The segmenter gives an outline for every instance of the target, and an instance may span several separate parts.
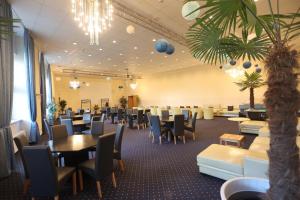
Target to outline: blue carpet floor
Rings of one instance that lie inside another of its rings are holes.
[[[196,131],[196,141],[193,141],[191,135],[187,137],[187,141],[185,145],[180,141],[175,145],[164,140],[162,145],[157,144],[152,144],[151,140],[148,136],[149,130],[126,129],[124,133],[122,151],[126,169],[124,173],[120,173],[116,164],[117,189],[113,189],[110,179],[102,182],[103,199],[153,200],[164,199],[168,200],[185,199],[214,200],[220,199],[219,191],[221,186],[224,181],[204,174],[200,174],[196,161],[197,154],[208,146],[213,143],[219,143],[219,136],[225,132],[232,133],[238,132],[238,123],[229,121],[225,118],[217,118],[213,120],[197,120]],[[29,196],[22,196],[22,165],[18,160],[18,166],[16,171],[10,177],[0,181],[0,199],[30,199]],[[72,195],[71,184],[67,184],[62,190],[60,194],[60,199],[73,200],[80,200],[97,199],[97,194],[95,182],[88,177],[84,177],[84,191],[79,193],[75,196]],[[246,135],[246,140],[244,144],[244,148],[248,148],[255,136],[251,135]],[[114,130],[116,126],[106,122],[105,133]]]

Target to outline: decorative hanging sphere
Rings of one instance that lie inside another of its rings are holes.
[[[233,66],[236,65],[236,61],[232,59],[232,61],[231,59],[229,63],[231,63],[229,64]]]
[[[175,49],[173,45],[172,44],[168,44],[166,52],[166,54],[170,55],[174,53]]]
[[[250,61],[245,62],[243,63],[243,67],[246,69],[250,68],[252,64]]]
[[[192,20],[196,19],[199,15],[200,14],[200,10],[195,11],[197,9],[201,6],[200,5],[197,1],[191,1],[186,3],[185,3],[182,8],[182,14],[183,18],[185,18],[187,20]],[[195,12],[193,12],[194,10]],[[193,14],[190,14],[191,13]]]
[[[255,71],[258,73],[261,73],[262,69],[259,67],[257,67]]]
[[[167,40],[163,39],[159,39],[155,44],[155,48],[157,52],[158,51],[160,53],[166,52],[168,47],[168,43],[169,44]]]
[[[135,32],[135,27],[131,25],[128,25],[126,29],[127,33],[130,34],[134,34]]]

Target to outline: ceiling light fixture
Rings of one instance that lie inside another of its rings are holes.
[[[134,50],[137,50],[139,48],[136,46],[134,46]]]
[[[73,45],[77,45],[78,43],[77,42],[73,42]]]
[[[80,87],[80,83],[77,79],[77,77],[74,77],[74,80],[70,80],[69,83],[70,88],[74,90],[81,88]]]
[[[115,44],[118,42],[115,40],[111,41]]]
[[[74,15],[74,19],[77,23],[78,21],[78,26],[83,29],[84,32],[90,36],[90,44],[93,45],[99,45],[99,35],[104,31],[110,28],[111,27],[111,23],[113,19],[113,9],[112,0],[72,0],[72,12]]]

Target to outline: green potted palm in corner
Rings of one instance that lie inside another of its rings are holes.
[[[270,138],[270,148],[268,152],[269,160],[269,188],[267,192],[268,199],[300,199],[300,190],[299,149],[296,143],[297,131],[297,113],[299,109],[299,93],[297,89],[297,81],[294,69],[299,67],[297,60],[298,52],[291,45],[293,40],[300,35],[300,10],[298,1],[294,1],[295,5],[295,13],[284,14],[280,12],[280,3],[285,3],[287,2],[277,0],[273,5],[271,0],[266,0],[268,5],[269,14],[259,15],[254,0],[200,0],[201,6],[191,13],[200,10],[200,16],[196,20],[195,24],[191,26],[186,35],[188,45],[193,56],[203,62],[211,64],[224,63],[229,62],[228,57],[234,61],[239,59],[252,61],[257,60],[265,63],[265,69],[267,73],[267,90],[265,94],[265,102],[269,118]],[[249,39],[251,33],[255,33],[255,37]]]
[[[250,103],[250,109],[254,109],[255,102],[254,95],[254,89],[258,88],[266,84],[262,78],[262,76],[260,73],[254,72],[253,71],[250,75],[249,73],[245,71],[244,75],[244,79],[234,83],[240,87],[240,91],[244,91],[248,89],[249,89],[250,95],[249,101]]]
[[[126,108],[128,101],[123,95],[119,100],[120,105],[124,110]]]
[[[67,104],[66,100],[62,99],[60,101],[59,99],[59,104],[60,114],[64,114],[66,106],[67,106]]]

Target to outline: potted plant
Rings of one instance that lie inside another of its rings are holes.
[[[249,89],[250,93],[250,109],[254,109],[254,89],[257,88],[261,87],[261,86],[265,85],[265,83],[262,78],[261,74],[256,72],[252,72],[250,75],[249,73],[245,71],[244,75],[245,79],[238,82],[236,82],[234,83],[240,87],[240,91],[244,91],[247,89]]]
[[[97,105],[99,104],[95,104],[93,108],[94,112],[94,114],[97,114],[97,111],[101,108]]]
[[[49,124],[53,125],[55,120],[55,115],[57,110],[57,106],[54,101],[50,103],[47,105],[47,119],[49,122]]]
[[[297,87],[297,78],[294,71],[299,65],[297,60],[298,52],[290,45],[292,40],[300,35],[300,26],[299,22],[300,14],[300,8],[296,7],[295,12],[286,14],[280,13],[280,4],[279,0],[273,5],[271,0],[266,0],[268,4],[269,14],[258,15],[255,0],[202,0],[202,5],[190,13],[191,14],[199,10],[202,11],[199,17],[186,34],[187,42],[193,56],[203,62],[213,64],[229,62],[234,66],[236,60],[240,59],[245,60],[246,58],[250,61],[244,67],[248,68],[252,60],[258,60],[265,63],[265,69],[267,73],[267,89],[264,100],[269,118],[268,122],[270,130],[270,148],[268,152],[269,160],[269,182],[270,188],[267,192],[268,199],[300,199],[300,172],[299,149],[296,143],[297,131],[297,113],[300,107],[299,100],[300,96]]]
[[[67,105],[67,104],[66,100],[63,99],[59,101],[59,106],[61,115],[62,114],[64,114],[65,108]]]
[[[127,102],[127,100],[123,95],[119,100],[120,105],[124,110],[126,108],[128,100]]]

